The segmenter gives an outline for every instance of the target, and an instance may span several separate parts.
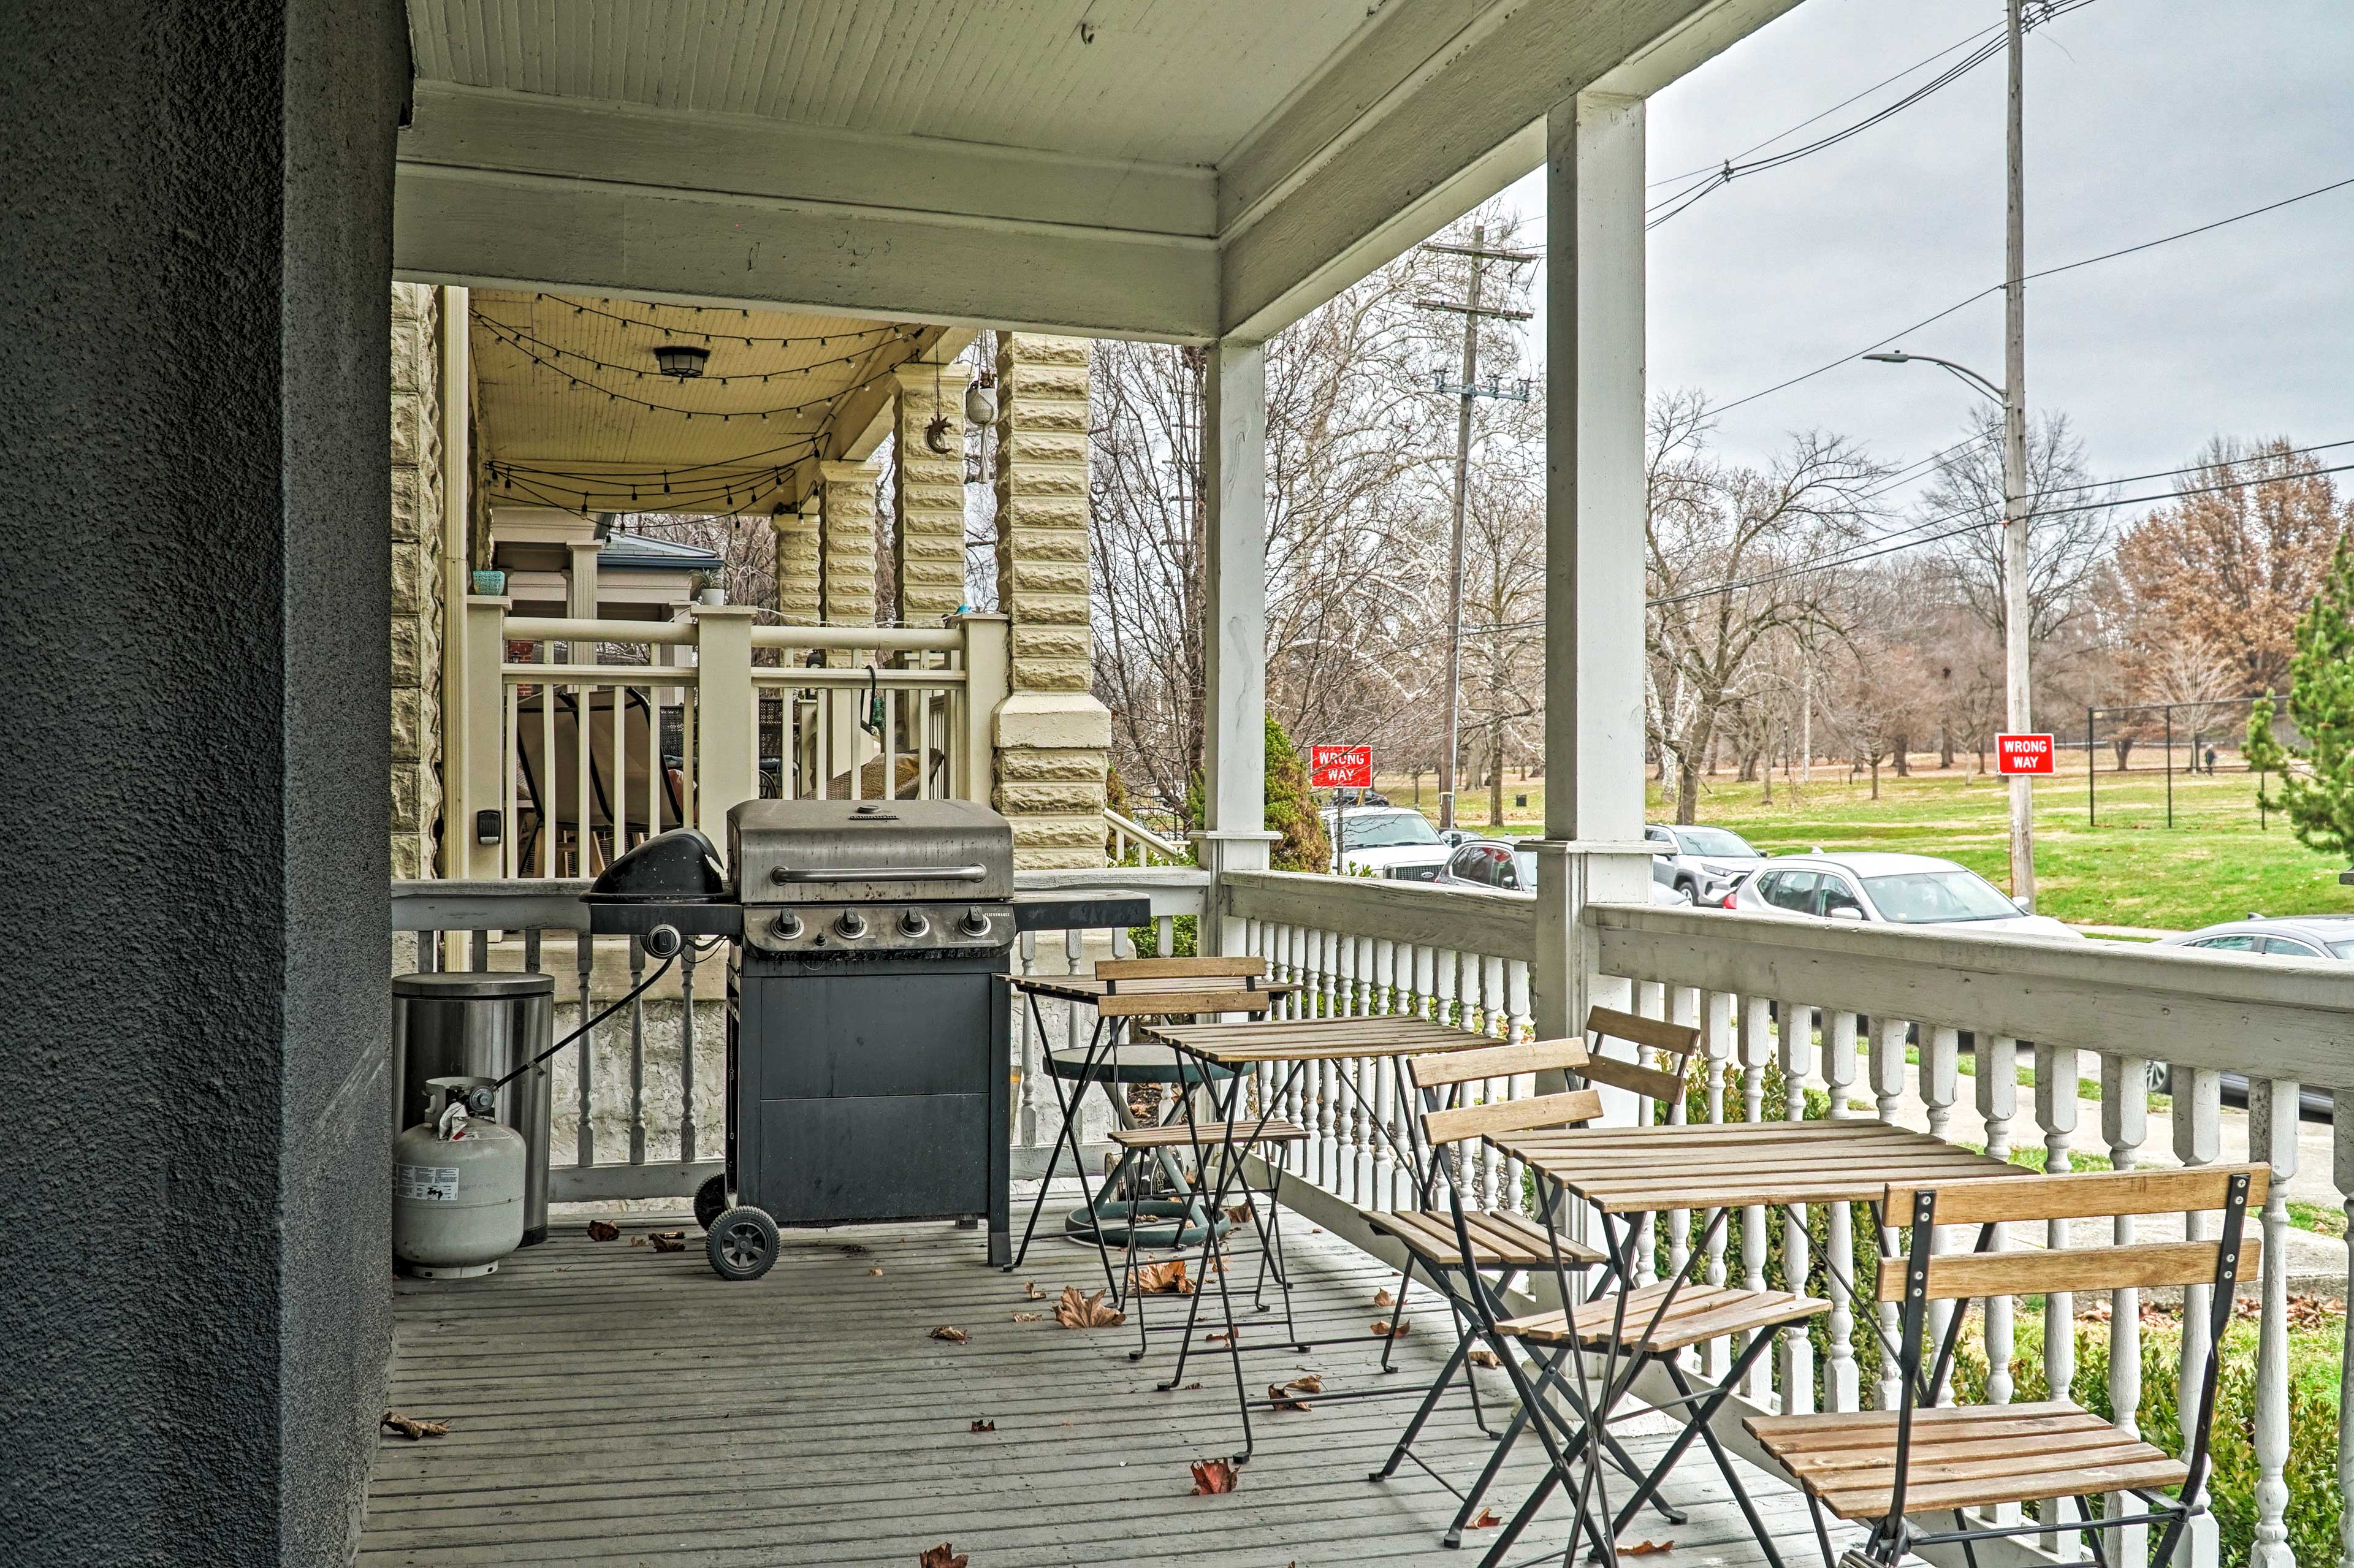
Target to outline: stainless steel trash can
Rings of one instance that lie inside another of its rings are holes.
[[[468,1075],[501,1078],[553,1044],[554,979],[544,973],[442,971],[414,973],[395,978],[391,1086],[393,1137],[434,1114],[429,1081],[437,1077]],[[520,1075],[500,1091],[494,1119],[522,1135],[525,1147],[524,1246],[546,1240],[551,1100],[548,1065],[543,1064]]]

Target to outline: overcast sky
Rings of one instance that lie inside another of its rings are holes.
[[[1719,190],[1649,235],[1649,386],[1695,388],[1723,404],[1828,362],[2001,280],[2004,63],[1999,56],[1952,86],[1842,145]],[[2027,58],[2027,260],[2030,272],[2210,221],[2354,175],[2354,8],[2344,0],[2101,0],[2030,34]],[[2353,437],[2354,186],[2220,230],[2029,286],[2028,389],[2033,409],[2064,408],[2084,436],[2095,473],[2123,475],[2182,465],[2211,434],[2288,435],[2304,444]],[[2003,15],[1997,0],[1810,0],[1651,101],[1649,162],[1653,181],[1720,162],[1994,22]],[[1973,394],[1937,368],[1852,364],[1729,413],[1718,431],[1728,454],[1758,457],[1793,429],[1819,427],[1862,439],[1890,461],[1907,461],[1956,440]],[[2002,312],[1999,293],[1901,341],[1902,347],[1956,359],[2001,380]],[[1792,137],[1792,146],[1849,122],[1932,73],[1925,71]],[[1542,235],[1542,172],[1507,195]]]

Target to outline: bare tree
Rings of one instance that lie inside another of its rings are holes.
[[[2030,556],[2028,591],[2031,646],[2041,650],[2091,609],[2094,590],[2109,558],[2113,535],[2109,503],[2115,490],[2093,484],[2082,445],[2064,413],[2052,412],[2030,422],[2027,440]],[[1953,590],[1964,606],[1999,638],[2005,626],[2002,524],[2005,510],[1999,410],[1979,407],[1971,417],[1972,440],[1938,461],[1935,479],[1923,492],[1921,525],[1931,534],[1967,529],[1931,546],[1952,574]]]

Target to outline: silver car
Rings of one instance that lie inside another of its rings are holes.
[[[2320,916],[2271,918],[2253,913],[2243,920],[2221,923],[2162,938],[2154,946],[2186,947],[2203,950],[2248,954],[2267,958],[2316,960],[2354,960],[2354,916]]]
[[[1434,879],[1437,885],[1490,894],[1533,895],[1537,885],[1537,859],[1533,849],[1525,842],[1499,839],[1472,839],[1458,846]],[[1688,900],[1655,881],[1650,885],[1650,903],[1661,906],[1683,906]]]
[[[1946,859],[1903,853],[1863,853],[1775,857],[1740,884],[1726,907],[1746,914],[1910,926],[1956,926],[1989,933],[2086,939],[2080,933],[2052,917],[2028,914],[1980,875]]]
[[[1647,824],[1644,836],[1653,846],[1652,877],[1684,903],[1719,906],[1743,878],[1764,863],[1765,857],[1738,834],[1718,827]]]

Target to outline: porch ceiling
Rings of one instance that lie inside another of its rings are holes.
[[[400,137],[395,265],[414,280],[1193,342],[1265,337],[1542,161],[1546,111],[1580,91],[1644,96],[1760,26],[1797,0],[408,0],[417,73],[414,121]]]
[[[669,304],[535,291],[482,290],[472,293],[472,356],[484,476],[493,503],[578,511],[751,513],[796,504],[810,490],[817,460],[864,456],[891,393],[893,367],[957,353],[970,335],[911,323]],[[668,344],[706,349],[703,376],[684,381],[661,374],[652,351]]]

